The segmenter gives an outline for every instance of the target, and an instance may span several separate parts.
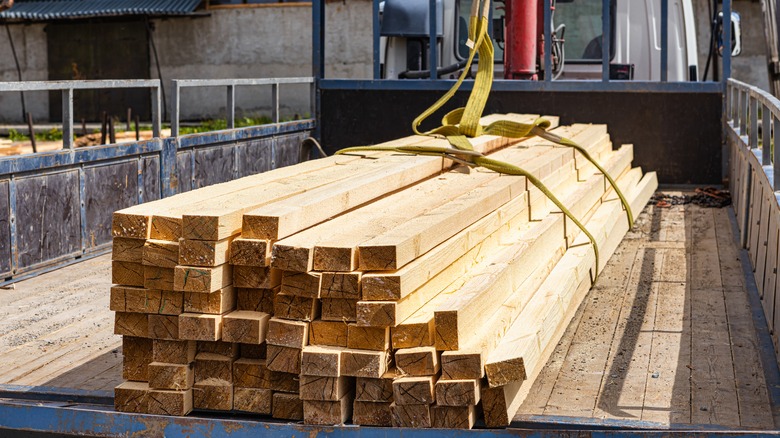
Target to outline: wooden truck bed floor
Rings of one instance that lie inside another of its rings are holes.
[[[735,243],[729,209],[707,209],[690,205],[665,208],[648,206],[642,214],[634,230],[629,233],[584,302],[515,418],[514,425],[525,427],[547,423],[562,427],[621,427],[656,428],[712,425],[732,429],[774,429],[777,409],[773,392],[780,380],[772,351],[756,327],[748,293],[749,284],[742,267],[742,252]],[[121,382],[121,337],[113,335],[113,313],[109,311],[110,255],[105,255],[17,283],[14,289],[0,291],[0,398],[26,391],[96,395],[110,401],[113,387]]]

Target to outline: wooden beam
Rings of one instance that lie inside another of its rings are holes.
[[[266,240],[252,239],[246,238],[243,235],[234,239],[230,245],[230,263],[236,265],[254,266],[261,267],[269,266],[272,246],[270,242]]]
[[[267,374],[269,382],[269,387],[275,391],[287,392],[288,393],[293,393],[297,396],[299,396],[300,386],[299,373],[290,373],[268,370]]]
[[[126,381],[117,386],[114,390],[114,409],[120,412],[137,413],[148,413],[148,397],[149,387],[147,382],[136,382]]]
[[[142,263],[143,257],[143,251],[145,240],[141,239],[126,238],[120,237],[114,237],[112,245],[112,260],[119,261],[137,263]]]
[[[357,300],[341,298],[321,298],[322,308],[322,314],[321,319],[329,321],[355,322],[357,318],[356,312]]]
[[[367,273],[362,276],[362,292],[364,300],[399,300],[414,292],[441,272],[448,270],[441,278],[450,278],[459,276],[473,264],[465,264],[469,257],[460,257],[471,249],[471,254],[488,253],[495,245],[510,236],[513,229],[520,226],[528,219],[520,214],[527,213],[527,199],[515,199],[500,208],[448,240],[397,271],[384,273]],[[603,193],[604,177],[595,177],[588,180],[588,184],[580,186],[572,199],[580,199],[593,193],[583,204],[590,205],[596,202]],[[608,158],[603,166],[613,175],[618,176],[628,167],[632,156],[631,147],[623,147],[615,158]],[[587,212],[575,207],[573,214],[580,216]],[[572,223],[567,220],[567,230],[577,229]],[[430,298],[430,293],[421,298],[427,302]],[[427,290],[436,289],[429,286]]]
[[[209,379],[215,379],[232,383],[233,373],[232,367],[233,367],[234,358],[230,356],[217,353],[199,352],[195,358],[194,367],[195,381],[203,381]]]
[[[348,324],[347,341],[347,347],[354,349],[386,351],[390,349],[390,329],[387,327],[373,327],[359,326],[353,323]]]
[[[391,270],[398,269],[493,211],[526,189],[524,178],[505,176],[494,181],[482,181],[480,185],[425,215],[418,216],[401,227],[391,229],[359,245],[360,260],[359,265],[360,270]],[[564,163],[573,161],[573,151],[566,149],[553,150],[529,161],[530,157],[554,145],[543,140],[534,139],[525,143],[534,146],[527,149],[507,149],[494,154],[493,158],[521,165],[542,179],[546,178],[552,169],[559,169]],[[593,128],[585,127],[579,133],[573,128],[560,128],[556,131],[582,142],[592,137]],[[477,175],[468,175],[470,181],[478,181]],[[487,173],[494,176],[498,174]]]
[[[150,240],[145,241],[142,259],[144,265],[161,267],[164,268],[173,268],[178,265],[179,255],[179,242],[173,242],[158,240]]]
[[[213,378],[200,381],[195,383],[193,389],[193,407],[197,409],[228,411],[233,409],[233,387],[231,383],[218,379]]]
[[[397,370],[391,369],[382,376],[377,378],[356,377],[356,400],[371,402],[392,402],[393,396],[393,380],[398,377]]]
[[[266,313],[260,312],[237,310],[224,315],[223,319],[222,340],[226,342],[249,344],[260,344],[265,342],[270,315]]]
[[[211,201],[222,197],[273,182],[283,181],[293,177],[311,173],[316,173],[324,169],[359,159],[359,157],[345,157],[341,156],[307,161],[298,165],[281,168],[210,186],[205,190],[195,190],[157,201],[154,201],[125,209],[115,213],[112,228],[113,235],[143,239],[149,238],[173,241],[178,241],[182,236],[182,216],[185,212],[194,211],[203,203],[207,204]]]
[[[192,388],[194,381],[194,372],[192,364],[174,364],[158,362],[153,362],[148,365],[149,381],[149,388],[154,389],[184,390]]]
[[[386,351],[371,351],[365,350],[343,349],[342,354],[341,369],[340,371],[341,375],[356,377],[381,378],[388,369],[391,357]]]
[[[388,162],[392,165],[377,170],[366,176],[357,176],[343,180],[337,187],[325,186],[312,191],[267,205],[244,215],[243,230],[246,237],[262,239],[279,240],[322,222],[360,205],[427,178],[440,172],[445,167],[449,167],[450,162],[441,160],[436,157],[424,156],[410,157],[383,157],[383,162]],[[482,136],[472,141],[476,150],[487,153],[516,143],[521,140],[492,136]],[[436,146],[447,146],[447,141],[427,137],[414,139],[414,144]],[[524,123],[531,123],[537,115],[527,115],[507,114],[508,119]],[[385,143],[385,145],[408,145],[409,138]],[[557,118],[551,121],[557,124]]]
[[[384,157],[373,159],[348,160],[344,155],[341,159],[343,164],[326,167],[316,172],[302,172],[293,174],[282,180],[271,181],[266,184],[252,186],[242,190],[213,197],[208,194],[210,188],[200,189],[208,199],[187,206],[183,209],[181,223],[182,237],[189,239],[217,241],[241,233],[243,215],[260,207],[305,193],[323,186],[333,185],[350,178],[368,177],[375,172],[375,168],[383,166],[392,166],[397,157],[386,155]],[[248,229],[247,237],[256,238]]]
[[[274,310],[273,314],[277,317],[287,319],[302,321],[313,321],[320,315],[320,303],[319,299],[285,294],[280,292],[274,296]]]
[[[548,343],[542,346],[542,352],[539,356],[535,367],[526,369],[526,380],[511,382],[503,386],[492,388],[483,388],[482,398],[485,415],[485,422],[488,427],[503,427],[509,424],[514,414],[525,399],[534,381],[540,372],[543,365],[548,359],[576,310],[576,306],[571,304],[557,326],[547,337]],[[653,172],[647,174],[632,192],[626,194],[631,200],[632,209],[637,216],[657,186],[657,178]],[[606,208],[602,210],[601,222],[612,225],[618,225],[619,229],[612,233],[620,236],[625,233],[627,226],[624,221],[615,218],[620,218],[620,213],[616,216],[609,213],[622,212],[618,202],[616,208]],[[602,250],[611,254],[621,239],[610,239],[617,242],[604,244]],[[507,344],[511,341],[514,333],[519,333],[520,324],[517,331],[513,325],[506,339]],[[577,252],[585,252],[590,249],[584,245],[569,250],[573,254]],[[569,301],[578,304],[582,297],[575,297]],[[599,221],[598,212],[591,220]],[[587,288],[579,292],[583,296],[587,292]],[[599,269],[603,269],[604,262]]]
[[[477,410],[474,405],[466,406],[438,406],[431,406],[432,424],[432,428],[453,429],[472,429],[477,419]]]
[[[393,382],[393,398],[396,405],[418,405],[422,404],[429,405],[435,403],[435,395],[434,386],[437,379],[436,376],[406,376],[397,378]]]
[[[247,310],[260,311],[265,313],[274,314],[274,298],[279,292],[279,287],[267,289],[260,289],[236,287],[236,310]]]
[[[175,268],[164,268],[155,266],[143,265],[143,274],[144,280],[143,285],[148,289],[171,290],[175,290]]]
[[[280,346],[268,344],[267,349],[267,354],[266,365],[269,370],[274,371],[295,374],[300,374],[301,370],[301,359],[302,349]]]
[[[160,340],[156,339],[152,341],[153,349],[152,360],[155,362],[160,362],[172,364],[188,364],[195,359],[196,349],[196,345],[195,341],[165,340]]]
[[[144,272],[142,263],[116,261],[112,261],[111,278],[111,282],[115,284],[130,286],[144,287]]]
[[[265,359],[252,359],[243,357],[234,361],[232,365],[232,379],[233,383],[236,388],[255,388],[270,389],[270,383]]]
[[[222,315],[216,315],[189,313],[182,313],[179,317],[179,339],[185,340],[206,341],[216,341],[221,339],[222,329]]]
[[[450,380],[441,378],[435,384],[436,401],[437,405],[444,406],[457,406],[464,407],[476,405],[481,401],[481,379]]]
[[[313,273],[289,271],[282,271],[281,284],[281,292],[292,295],[294,295],[315,298],[319,298],[320,294],[320,273]]]
[[[324,346],[347,347],[347,323],[340,321],[333,321],[313,320],[310,324],[310,344]]]
[[[210,293],[221,289],[233,283],[232,269],[232,265],[228,264],[224,264],[216,267],[205,267],[177,266],[174,270],[174,290],[189,292],[195,292]]]
[[[303,411],[305,424],[318,425],[337,425],[346,423],[351,418],[353,397],[348,394],[337,401],[303,400]]]
[[[138,313],[175,315],[182,313],[183,309],[183,296],[182,292],[154,290],[144,288],[120,286],[112,286],[111,290],[110,307],[111,311]]]
[[[224,314],[235,309],[237,300],[236,291],[233,286],[227,286],[216,291],[207,293],[197,292],[183,292],[183,311],[189,313]],[[242,310],[255,310],[253,309],[239,309]]]
[[[417,347],[413,348],[398,349],[395,353],[395,361],[398,371],[402,374],[413,376],[426,376],[437,375],[440,370],[440,365],[439,354],[434,347]]]
[[[339,298],[355,300],[361,299],[361,272],[323,272],[321,275],[320,296],[324,298]]]
[[[220,341],[213,341],[209,340],[201,341],[200,340],[196,342],[196,353],[213,353],[229,357],[234,359],[238,357],[240,353],[240,349],[238,344],[231,343]]]
[[[392,402],[376,402],[355,400],[353,404],[352,423],[358,425],[367,426],[392,427],[392,412],[390,406]]]
[[[231,265],[233,274],[233,284],[237,287],[242,288],[265,289],[275,288],[281,284],[281,271],[267,267],[263,267],[236,265]]]
[[[295,348],[303,348],[308,345],[309,335],[309,323],[304,321],[295,321],[272,317],[268,322],[268,330],[266,336],[266,343]]]
[[[188,415],[193,410],[193,393],[192,389],[182,391],[164,390],[156,390],[150,389],[148,392],[148,409],[146,413],[155,415],[182,416]]]
[[[430,405],[426,404],[410,405],[400,405],[395,403],[391,403],[392,423],[393,427],[426,428],[432,427],[432,420],[431,416]]]
[[[206,267],[215,267],[230,262],[230,247],[233,237],[217,241],[210,241],[181,239],[179,246],[179,255],[178,264],[182,265]]]
[[[297,421],[303,420],[303,403],[298,394],[294,394],[279,392],[275,392],[273,395],[272,408],[272,418],[279,419]]]
[[[148,317],[148,337],[155,339],[159,339],[174,340],[179,339],[179,320],[178,316],[172,315],[164,315],[150,314]]]
[[[242,231],[247,237],[259,239],[280,240],[370,201],[374,200],[394,191],[409,186],[438,173],[443,170],[443,160],[432,157],[418,156],[414,157],[388,157],[380,161],[382,166],[369,173],[363,173],[343,180],[336,186],[325,185],[305,193],[266,205],[244,214]]]
[[[153,361],[152,350],[152,340],[144,337],[135,337],[126,335],[122,337],[122,351],[123,357],[122,378],[126,380],[137,381],[148,381],[148,364]]]
[[[523,293],[510,294],[503,303],[484,323],[484,329],[476,331],[473,335],[468,338],[459,351],[445,352],[442,356],[442,375],[449,379],[468,379],[479,378],[484,375],[484,364],[485,356],[491,352],[498,344],[510,326],[531,299],[535,292],[547,279],[562,254],[557,251],[557,256],[550,258],[549,262],[538,264],[533,268],[534,272],[525,276],[520,285],[515,288]],[[581,191],[577,189],[566,201],[578,215],[589,207],[582,204],[592,202],[592,198],[581,195]],[[600,176],[592,178],[585,184],[589,187],[599,186],[602,182]],[[617,182],[626,190],[631,182],[632,178],[620,177]],[[561,215],[552,215],[540,224],[562,221]],[[622,161],[612,159],[611,163],[621,166]]]
[[[317,376],[302,374],[300,377],[300,399],[305,400],[338,401],[349,394],[354,398],[355,379],[348,377],[333,377]]]
[[[115,313],[114,330],[114,334],[125,336],[145,338],[148,337],[148,318],[146,314],[117,312]]]
[[[265,415],[271,415],[272,411],[272,405],[273,393],[270,389],[254,388],[234,387],[233,405],[233,409],[237,411]]]
[[[327,377],[339,377],[341,374],[341,364],[342,350],[334,347],[306,346],[302,348],[301,369],[301,375]]]

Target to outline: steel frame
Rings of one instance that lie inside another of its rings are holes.
[[[274,78],[270,79],[242,79],[173,81],[177,97],[180,87],[224,86],[233,92],[229,96],[234,96],[235,86],[258,85],[272,85],[275,123],[235,129],[234,118],[226,130],[186,135],[175,135],[164,139],[160,137],[161,128],[160,103],[162,88],[159,80],[50,81],[28,82],[0,82],[0,92],[61,90],[63,95],[63,150],[4,157],[0,159],[0,181],[7,181],[9,201],[8,224],[10,235],[10,267],[8,272],[0,272],[0,286],[110,251],[110,242],[102,242],[89,246],[85,244],[90,233],[87,228],[86,197],[86,170],[102,166],[110,166],[131,162],[138,163],[137,192],[134,197],[137,203],[174,195],[179,191],[180,170],[177,161],[177,155],[188,150],[203,150],[222,145],[237,145],[265,138],[282,138],[304,132],[311,132],[316,126],[315,120],[307,119],[283,123],[279,122],[279,84],[314,84],[313,78]],[[21,266],[19,258],[19,227],[25,225],[18,222],[17,182],[21,179],[46,176],[69,171],[77,171],[79,206],[81,245],[73,252],[46,259],[31,266]],[[152,111],[153,139],[133,142],[78,148],[73,147],[73,123],[72,100],[74,89],[149,88],[152,93]],[[143,162],[149,159],[159,160],[159,193],[145,193],[143,189]],[[272,168],[277,166],[275,147],[270,150]],[[239,148],[232,147],[234,163],[238,161]],[[235,112],[235,99],[230,102],[231,114]],[[238,169],[233,169],[233,178],[238,177]],[[174,99],[176,111],[178,117],[178,99]]]

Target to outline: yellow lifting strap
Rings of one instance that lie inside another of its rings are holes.
[[[620,198],[627,215],[630,229],[633,225],[633,216],[628,202],[611,176],[583,147],[570,140],[547,131],[551,122],[541,118],[529,125],[506,120],[500,120],[483,127],[480,122],[492,86],[494,53],[492,42],[488,35],[488,28],[491,0],[473,0],[472,4],[467,45],[470,50],[466,66],[453,87],[413,121],[412,128],[415,134],[446,138],[452,147],[411,146],[393,147],[371,146],[353,147],[340,150],[337,154],[374,150],[380,150],[414,154],[442,156],[472,167],[483,167],[503,174],[523,176],[544,194],[589,238],[594,250],[596,267],[593,280],[598,276],[599,257],[597,243],[594,237],[585,227],[538,178],[518,166],[490,158],[474,150],[469,139],[485,134],[515,138],[538,136],[554,143],[575,149],[596,167],[603,174]],[[441,126],[430,131],[420,132],[419,127],[426,119],[445,105],[455,94],[469,73],[474,58],[479,53],[477,74],[466,106],[449,112],[443,117]]]

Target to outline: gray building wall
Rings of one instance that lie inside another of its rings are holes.
[[[240,78],[311,76],[312,45],[311,40],[312,17],[311,6],[291,6],[215,9],[210,11],[211,15],[203,18],[155,20],[155,36],[163,79]],[[351,0],[347,2],[329,2],[326,7],[326,73],[328,77],[351,78],[369,78],[371,74],[372,51],[371,36],[371,2],[367,0]],[[182,94],[182,120],[224,115],[225,105],[225,89],[187,89]],[[246,115],[270,114],[270,87],[238,87],[236,95],[237,104]],[[310,114],[309,105],[310,95],[308,86],[298,85],[281,86],[282,116]],[[157,77],[152,64],[153,77]]]
[[[310,5],[282,4],[257,7],[211,9],[208,16],[158,19],[152,20],[154,29],[153,37],[157,50],[167,100],[170,104],[170,79],[246,78],[311,76],[312,45],[311,38],[312,13]],[[327,2],[326,71],[327,77],[350,78],[369,78],[372,70],[371,13],[371,0]],[[48,80],[46,35],[43,24],[10,25],[24,80]],[[223,88],[184,89],[181,98],[182,120],[224,117],[226,93]],[[236,92],[237,116],[270,115],[271,95],[270,87],[239,87]],[[307,85],[284,85],[279,89],[282,117],[310,115],[310,91]],[[0,122],[22,122],[19,93],[1,93],[0,98]],[[36,121],[46,121],[49,116],[48,92],[28,93],[25,100]],[[17,81],[17,73],[9,43],[0,45],[0,81]],[[150,61],[150,78],[158,78],[154,57]]]
[[[46,36],[43,24],[9,25],[22,73],[23,80],[44,80],[48,79],[47,63]],[[0,81],[18,81],[18,75],[11,48],[4,30],[0,34],[0,40],[4,40],[0,47]],[[21,121],[22,117],[21,97],[19,93],[0,93],[0,121]],[[26,110],[32,113],[36,120],[43,120],[48,118],[48,92],[29,93],[25,95]]]

